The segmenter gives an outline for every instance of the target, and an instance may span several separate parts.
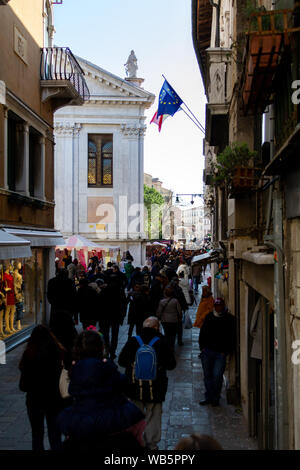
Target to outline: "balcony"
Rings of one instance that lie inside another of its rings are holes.
[[[274,80],[279,67],[283,55],[290,45],[291,38],[291,34],[300,31],[300,28],[293,27],[293,9],[279,10],[265,11],[252,14],[250,18],[250,26],[247,35],[247,44],[244,53],[244,61],[243,72],[241,82],[242,86],[241,91],[244,112],[245,116],[249,113],[254,114],[262,114],[268,105],[272,103],[272,96],[274,89]]]
[[[221,150],[228,144],[228,113],[230,100],[230,96],[228,94],[228,90],[231,90],[231,68],[232,50],[227,48],[210,48],[206,50],[208,67],[206,80],[208,91],[208,103],[206,106],[206,139],[210,146],[218,146]]]
[[[90,96],[88,87],[84,78],[84,72],[69,48],[56,47],[50,48],[41,48],[41,55],[40,74],[42,93],[42,103],[51,102],[53,110],[57,110],[58,108],[69,105],[81,105],[88,100]]]

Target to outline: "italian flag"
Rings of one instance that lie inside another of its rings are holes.
[[[151,121],[150,120],[150,124],[153,123],[157,124],[159,132],[161,131],[162,124],[164,121],[169,115],[160,115],[158,118],[157,115],[157,111],[156,111]]]

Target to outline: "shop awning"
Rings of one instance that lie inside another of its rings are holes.
[[[275,263],[274,258],[274,254],[267,253],[261,252],[254,252],[248,251],[243,253],[242,254],[242,259],[249,262],[256,264],[263,265],[271,265]]]
[[[0,230],[0,260],[22,258],[28,258],[32,256],[32,253],[30,247],[30,241],[24,239],[13,235],[8,233],[4,230]]]
[[[64,246],[65,242],[60,232],[54,231],[33,230],[27,229],[5,228],[4,230],[8,233],[17,236],[19,236],[29,241],[32,247],[54,247],[58,245]]]
[[[210,263],[218,260],[218,253],[214,251],[210,251],[210,252],[195,256],[192,259],[191,264],[208,264]]]

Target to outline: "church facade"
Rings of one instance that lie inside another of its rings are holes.
[[[155,96],[140,87],[143,80],[132,76],[126,79],[122,79],[83,59],[77,58],[79,65],[83,69],[90,92],[90,99],[82,106],[65,107],[55,113],[55,198],[56,202],[55,215],[55,226],[59,228],[64,237],[78,234],[106,249],[120,246],[120,254],[129,249],[134,259],[134,265],[142,265],[145,261],[146,236],[144,232],[143,213],[144,190],[143,186],[144,176],[144,138],[146,130],[144,111],[153,104]]]

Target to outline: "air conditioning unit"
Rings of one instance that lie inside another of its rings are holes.
[[[233,257],[237,259],[241,259],[242,258],[242,254],[247,251],[252,249],[257,243],[257,240],[252,238],[246,237],[245,238],[241,238],[233,240],[233,254],[232,252],[230,253]]]

